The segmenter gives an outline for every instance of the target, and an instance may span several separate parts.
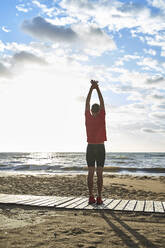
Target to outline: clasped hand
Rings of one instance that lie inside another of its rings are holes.
[[[91,82],[92,86],[90,86],[94,89],[98,87],[98,81],[94,80],[89,81]]]

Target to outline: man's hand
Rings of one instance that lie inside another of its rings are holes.
[[[94,80],[89,81],[91,82],[92,86],[91,87],[92,89],[96,89],[98,86],[98,81]]]

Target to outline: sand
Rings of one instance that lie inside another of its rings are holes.
[[[141,213],[124,213],[112,211],[66,210],[60,210],[44,208],[11,205],[5,204],[0,204],[0,248],[18,248],[31,247],[54,248],[66,248],[83,247],[83,248],[134,247],[165,247],[165,214],[149,214],[145,215]],[[86,184],[86,175],[70,175],[66,176],[42,175],[39,176],[25,175],[16,176],[0,174],[0,193],[19,194],[49,195],[64,196],[88,196],[88,190]],[[106,175],[105,173],[104,178],[103,197],[108,198],[122,199],[155,200],[165,201],[165,177],[134,176],[126,175],[121,176],[117,175]],[[96,190],[96,176],[94,186]]]

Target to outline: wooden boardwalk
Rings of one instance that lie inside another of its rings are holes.
[[[103,204],[101,205],[94,204],[90,205],[88,203],[88,198],[82,197],[68,197],[46,196],[23,195],[22,195],[0,194],[0,203],[3,204],[11,204],[26,205],[30,206],[47,207],[52,207],[56,209],[90,209],[88,210],[97,209],[111,210],[120,211],[143,212],[146,213],[164,213],[165,215],[165,200],[164,202],[158,201],[151,201],[146,200],[142,201],[138,200],[133,200],[111,199],[103,199]]]

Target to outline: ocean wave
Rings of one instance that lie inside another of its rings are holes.
[[[143,168],[131,167],[127,167],[123,168],[125,167],[106,166],[105,168],[104,166],[104,172],[120,172],[124,171],[133,172],[139,172],[156,173],[165,173],[165,168]],[[73,166],[72,166],[65,167],[64,171],[86,171],[89,169],[86,167],[81,167]]]

